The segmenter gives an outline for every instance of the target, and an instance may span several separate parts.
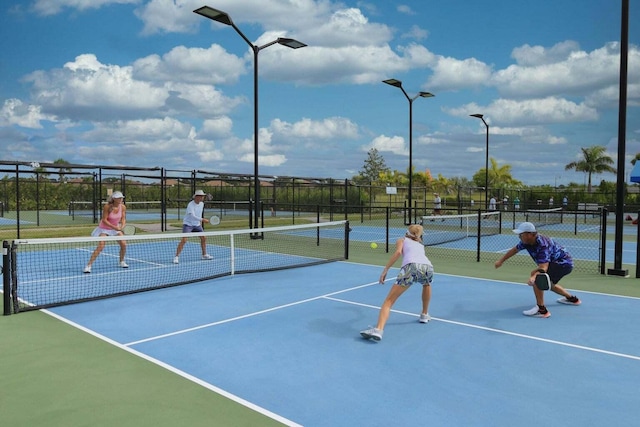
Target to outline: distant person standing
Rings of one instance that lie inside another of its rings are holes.
[[[204,223],[209,223],[209,219],[203,218],[204,203],[203,202],[205,194],[202,190],[196,190],[192,199],[187,206],[186,213],[183,222],[183,226],[182,233],[200,232],[204,232],[202,225]],[[205,236],[199,236],[201,245],[202,257],[203,260],[211,260],[213,257],[207,253],[206,240]],[[179,256],[187,240],[187,237],[183,237],[179,243],[173,261],[177,265],[179,262]]]
[[[441,212],[442,207],[441,204],[441,199],[438,193],[433,193],[434,195],[434,215],[439,215],[443,214]]]
[[[490,198],[489,203],[488,210],[491,211],[495,211],[496,209],[496,200],[495,196],[491,196],[491,200]]]
[[[549,200],[549,208],[553,208],[554,204],[554,199],[552,195]]]
[[[566,194],[563,198],[562,202],[563,208],[563,209],[567,209],[568,207],[568,198]]]
[[[505,195],[503,199],[503,210],[508,210],[508,207],[509,197]]]
[[[514,208],[515,210],[519,210],[520,208],[520,200],[518,196],[516,196],[514,200]]]

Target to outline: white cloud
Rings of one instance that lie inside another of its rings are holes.
[[[120,141],[125,142],[133,140],[155,142],[161,140],[184,139],[190,139],[192,132],[192,126],[172,118],[165,117],[161,119],[131,120],[126,121],[120,120],[112,122],[96,124],[94,129],[83,133],[83,138],[89,141],[101,142],[102,141]]]
[[[191,166],[207,161],[220,160],[224,158],[224,154],[213,141],[199,138],[192,125],[169,117],[154,119],[119,121],[96,124],[93,130],[82,133],[80,136],[84,142],[83,146],[78,148],[79,154],[87,158],[100,159],[101,163],[123,164],[125,159],[143,159],[146,165],[166,165],[166,157],[170,155],[172,164]]]
[[[201,137],[211,138],[220,137],[227,137],[231,136],[232,129],[233,123],[231,119],[227,116],[223,116],[217,118],[204,120],[200,134]]]
[[[229,53],[219,45],[213,43],[209,49],[195,48],[188,48],[184,46],[175,47],[161,57],[157,55],[152,55],[136,60],[133,64],[132,74],[134,78],[149,81],[174,81],[178,80],[183,82],[214,85],[223,84],[235,84],[241,75],[246,74],[245,60]]]
[[[330,2],[307,0],[298,0],[294,2],[284,2],[280,0],[247,0],[240,2],[236,0],[218,0],[214,7],[227,13],[239,28],[258,22],[268,30],[292,26],[296,28],[313,28],[328,20],[334,7]],[[136,10],[136,14],[144,23],[143,34],[182,32],[192,32],[199,26],[206,23],[213,29],[223,30],[222,26],[191,12],[204,4],[199,0],[150,0]],[[224,32],[232,29],[224,28]]]
[[[474,58],[470,58],[461,60],[449,57],[438,57],[433,66],[433,74],[428,80],[425,86],[434,91],[457,90],[467,87],[471,87],[484,85],[490,80],[492,71],[490,66]]]
[[[82,11],[89,9],[96,9],[113,4],[137,4],[142,0],[54,0],[56,1],[48,0],[35,0],[32,6],[33,10],[40,15],[46,16],[58,14],[65,8],[76,9]]]
[[[287,158],[284,154],[262,155],[259,152],[259,165],[267,167],[275,167],[283,165],[287,162]],[[244,162],[249,162],[253,163],[254,156],[253,153],[249,153],[237,159]]]
[[[566,123],[597,120],[598,112],[593,108],[588,106],[583,103],[579,104],[565,99],[554,97],[548,97],[537,99],[518,100],[506,99],[497,99],[487,106],[481,107],[474,103],[468,104],[458,108],[444,109],[447,113],[460,117],[466,117],[479,111],[483,112],[486,121],[491,125],[491,120],[498,121],[501,126],[519,126],[523,124],[545,124]]]
[[[362,147],[362,151],[368,151],[372,148],[376,149],[382,153],[386,152],[390,152],[397,155],[407,156],[409,155],[408,148],[405,143],[404,138],[397,136],[389,137],[385,135],[380,135],[372,140],[370,144],[366,146]]]
[[[0,111],[0,126],[6,126],[17,125],[26,128],[38,129],[42,128],[41,121],[44,120],[53,120],[52,116],[46,115],[41,113],[41,107],[37,105],[30,105],[25,103],[18,99],[6,99]]]
[[[133,74],[134,67],[103,64],[92,54],[85,54],[77,57],[74,61],[66,63],[62,69],[35,72],[26,77],[26,81],[32,83],[33,98],[37,100],[43,112],[49,114],[54,114],[62,119],[69,117],[78,120],[106,121],[131,118],[133,114],[139,117],[149,117],[187,113],[199,116],[208,116],[225,114],[243,102],[242,98],[228,98],[209,84],[197,84],[181,83],[181,79],[186,73],[175,73],[176,81],[156,81],[140,80]],[[148,67],[139,77],[159,80],[170,77],[160,72],[152,73]],[[157,69],[163,69],[163,62],[156,62]]]
[[[392,39],[392,32],[386,25],[374,23],[370,23],[360,10],[355,8],[337,10],[324,22],[318,22],[318,26],[299,30],[300,36],[314,46],[333,47],[356,46],[379,46],[384,44]]]
[[[550,48],[546,48],[538,45],[536,46],[524,45],[513,49],[511,56],[515,59],[517,64],[524,67],[536,66],[550,64],[564,61],[567,58],[573,53],[580,53],[579,43],[568,40],[563,42],[558,43]]]
[[[410,6],[403,4],[399,5],[397,7],[398,12],[408,15],[415,15],[415,12],[412,10]]]
[[[195,14],[192,11],[201,6],[202,2],[195,0],[178,1],[168,0],[152,0],[147,2],[135,11],[136,16],[142,20],[144,24],[142,32],[145,36],[156,33],[172,33],[177,32],[181,33],[194,31],[200,23],[204,22],[204,18]]]
[[[426,39],[429,35],[429,31],[426,30],[416,25],[412,25],[409,31],[402,34],[401,38],[409,38],[414,39],[420,41]]]
[[[66,63],[62,69],[56,69],[48,72],[40,71],[35,72],[26,77],[25,81],[32,83],[33,98],[41,104],[44,112],[55,114],[62,117],[73,117],[77,119],[92,118],[96,119],[127,115],[131,110],[154,110],[162,106],[168,95],[166,90],[148,83],[132,80],[131,67],[101,64],[93,54],[85,54],[77,57],[75,61]]]
[[[562,94],[575,95],[586,95],[590,92],[612,85],[617,85],[619,77],[619,62],[620,58],[619,45],[615,43],[609,43],[603,47],[588,53],[569,49],[556,49],[567,56],[563,59],[559,58],[559,54],[552,48],[550,54],[542,49],[535,57],[523,61],[526,65],[515,64],[495,73],[492,83],[503,96],[514,97],[544,97],[550,95],[558,96]],[[640,67],[640,52],[636,50],[630,50],[630,64],[636,64]]]
[[[358,126],[350,120],[339,117],[331,117],[320,121],[316,121],[306,118],[304,118],[295,123],[288,123],[278,119],[272,121],[271,128],[275,134],[288,139],[301,139],[299,138],[318,140],[325,140],[342,138],[353,139],[358,138]]]
[[[294,59],[289,55],[284,56],[278,64],[270,62],[268,75],[274,75],[279,72],[288,73],[288,80],[311,85],[338,84],[365,84],[378,83],[392,74],[400,73],[427,66],[435,56],[422,46],[413,44],[400,49],[401,56],[388,46],[370,46],[366,47],[350,46],[334,48],[319,47],[299,49]],[[289,61],[295,61],[295,65],[287,67]]]

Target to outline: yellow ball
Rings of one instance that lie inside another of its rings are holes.
[[[378,247],[377,243],[373,242],[372,241],[371,245],[370,245],[372,249],[376,249]]]

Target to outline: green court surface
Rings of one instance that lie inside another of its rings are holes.
[[[3,424],[17,426],[277,426],[278,422],[139,356],[133,352],[126,351],[46,314],[38,311],[0,317],[0,335],[2,342],[0,365],[0,377],[3,381],[0,393],[0,410]],[[431,258],[437,272],[464,276],[485,278],[522,283],[530,270],[529,266],[505,264],[500,270],[494,269],[492,261],[458,263],[450,258],[440,259],[435,253]],[[575,272],[562,280],[564,288],[640,297],[640,280],[633,278],[636,266],[625,266],[633,277],[625,278]],[[382,250],[353,245],[349,261],[383,266],[391,255]]]

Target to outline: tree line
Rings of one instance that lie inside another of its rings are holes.
[[[513,178],[511,171],[511,165],[507,164],[500,166],[494,158],[490,158],[488,174],[485,173],[486,169],[482,167],[469,179],[462,177],[447,178],[439,174],[434,178],[428,169],[424,172],[413,170],[400,171],[391,169],[387,167],[384,159],[377,149],[373,148],[369,151],[359,174],[353,177],[353,181],[360,184],[375,183],[380,185],[401,186],[408,186],[410,173],[413,182],[416,187],[425,187],[444,194],[450,194],[458,188],[463,187],[469,188],[471,187],[484,188],[486,184],[488,188],[493,189],[528,188],[525,184]],[[581,158],[564,166],[566,170],[573,170],[587,174],[587,193],[593,193],[592,179],[594,174],[611,173],[615,174],[614,161],[606,152],[606,148],[602,146],[594,146],[581,149]],[[636,162],[640,157],[639,152],[631,162],[634,166]],[[488,183],[484,182],[488,176]]]

